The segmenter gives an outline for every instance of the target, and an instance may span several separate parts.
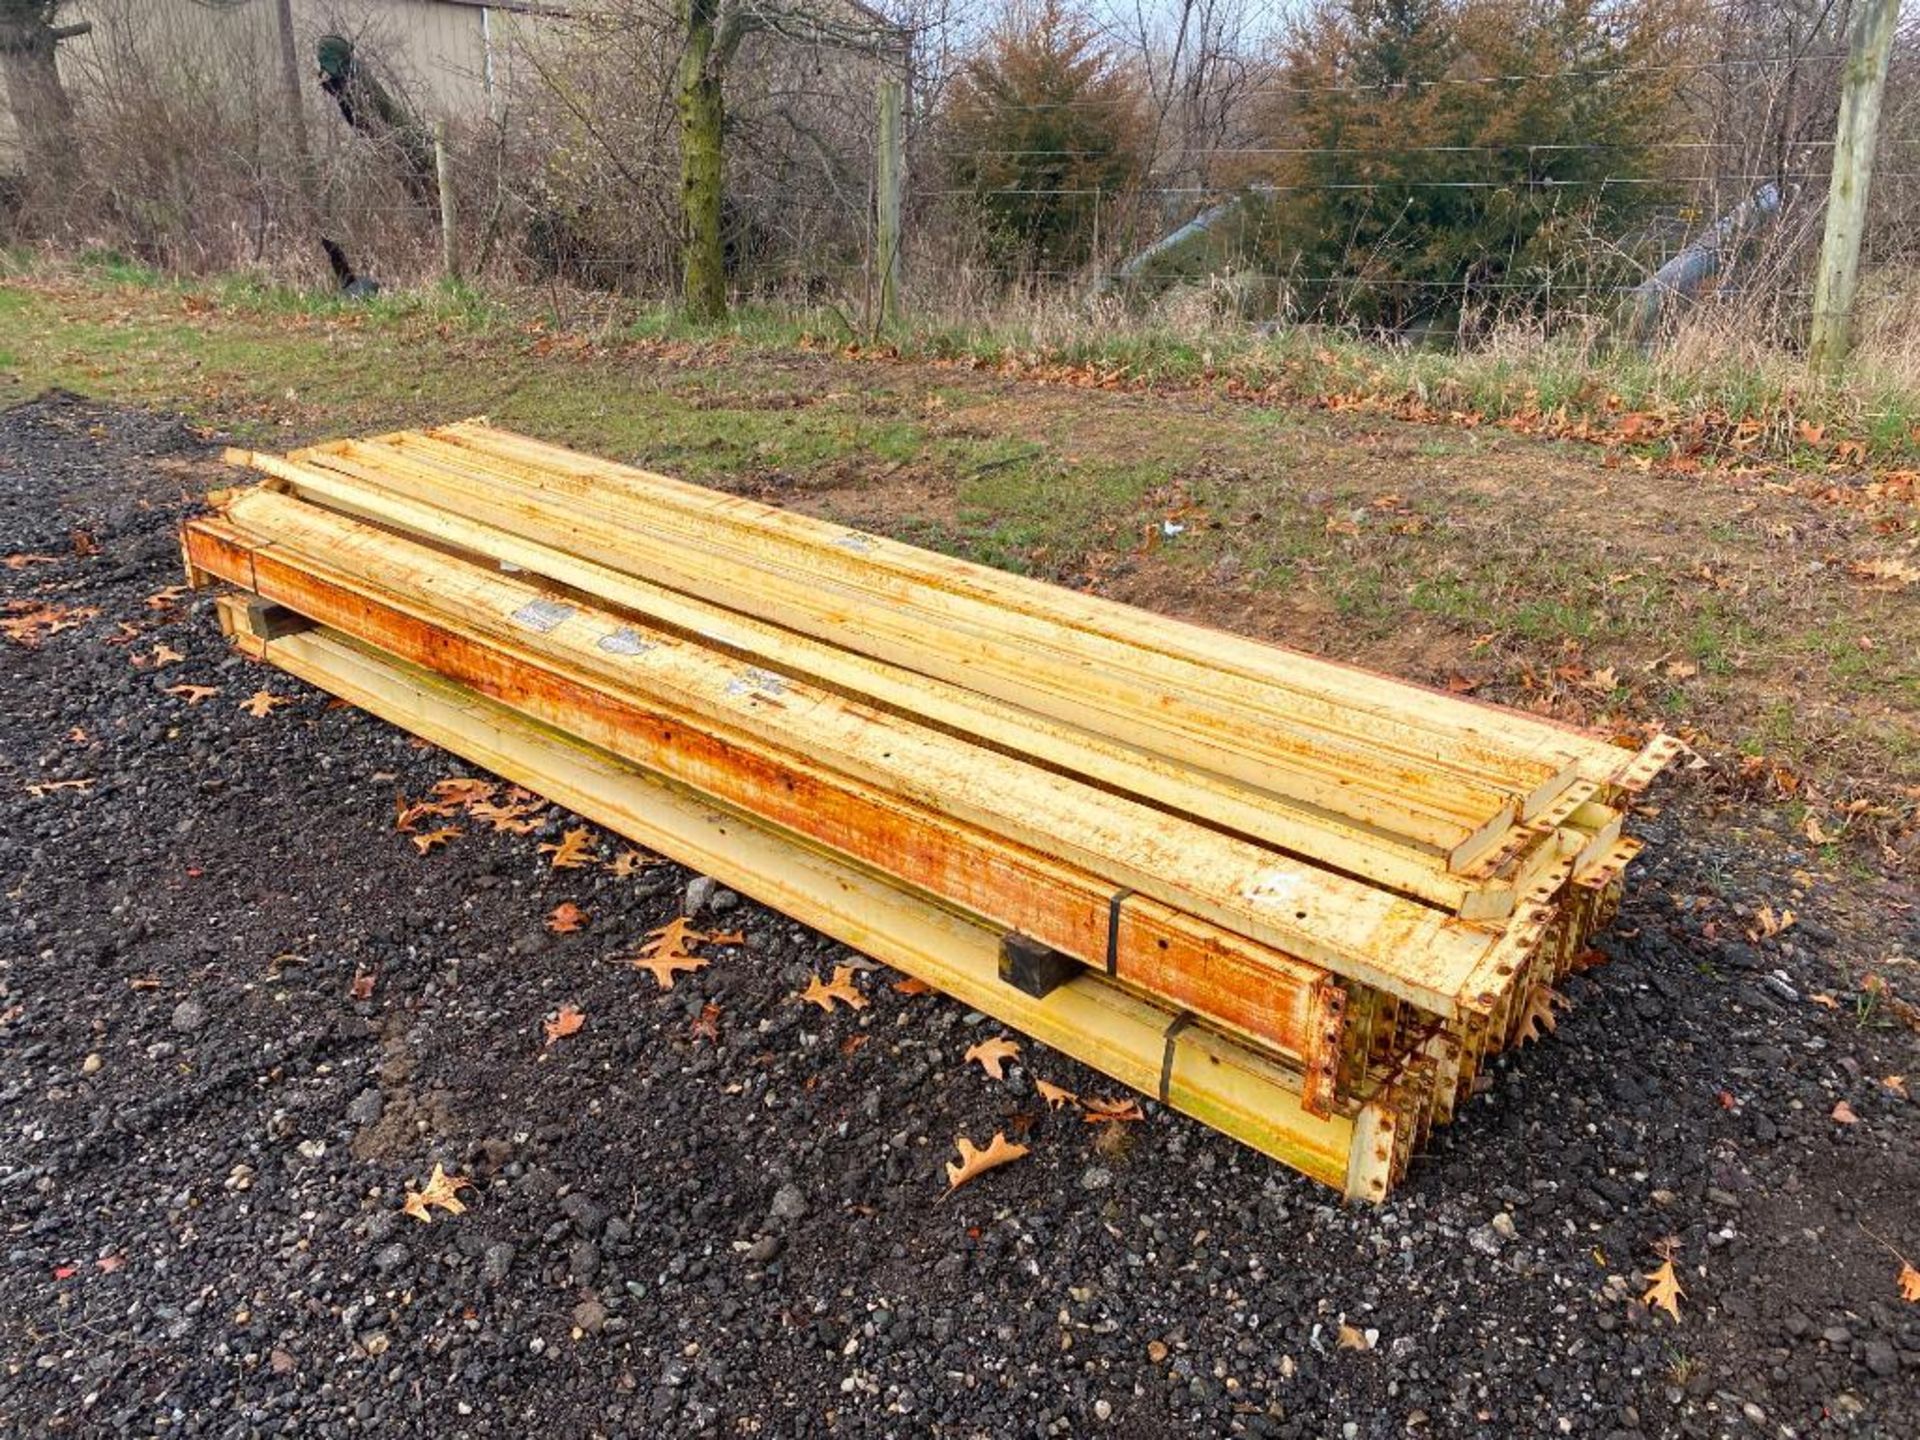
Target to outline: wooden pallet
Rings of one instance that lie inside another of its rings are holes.
[[[1214,1123],[1357,1197],[1384,1195],[1433,1124],[1447,1121],[1610,915],[1635,843],[1622,837],[1623,808],[1674,753],[1669,741],[1628,753],[1576,730],[1201,629],[466,423],[275,456],[231,455],[268,478],[182,530],[190,579],[246,592],[221,608],[230,632],[247,650],[377,710],[462,754],[461,722],[538,735],[732,818],[729,834],[767,837],[727,864],[537,783],[556,751],[517,741],[511,777],[846,938],[751,867],[796,853],[884,888],[905,912],[931,904],[1008,953],[1056,957],[1051,993],[1026,994],[996,969],[992,987],[1044,1007],[1056,994],[1100,994],[1099,1016],[1152,1013],[1223,1055],[1254,1057],[1287,1096],[1264,1122]],[[928,974],[923,976],[1045,1039],[1039,1013],[1003,1011]],[[1338,1179],[1325,1124],[1348,1124]],[[1101,1067],[1153,1095],[1136,1063]],[[326,629],[274,623],[269,604]],[[1061,1047],[1102,1065],[1085,1037]],[[1204,1096],[1181,1107],[1214,1120]]]

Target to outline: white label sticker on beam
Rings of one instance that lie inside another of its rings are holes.
[[[529,602],[513,613],[510,618],[515,622],[526,628],[542,634],[550,632],[576,613],[574,607],[553,599],[541,598]]]

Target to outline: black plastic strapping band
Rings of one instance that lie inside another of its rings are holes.
[[[1121,908],[1125,902],[1135,894],[1134,889],[1122,887],[1113,894],[1109,902],[1108,929],[1105,960],[1106,973],[1111,977],[1117,974],[1118,927]]]
[[[1174,1061],[1177,1036],[1192,1023],[1194,1018],[1189,1012],[1182,1012],[1169,1024],[1164,1033],[1164,1049],[1158,1089],[1158,1098],[1161,1103],[1168,1103],[1171,1074]]]

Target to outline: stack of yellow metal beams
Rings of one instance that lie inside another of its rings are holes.
[[[1613,909],[1637,842],[1622,835],[1623,808],[1676,753],[1670,740],[1628,751],[1579,730],[1172,620],[468,422],[272,456],[229,455],[265,477],[183,529],[190,580],[236,587],[221,603],[226,629],[244,649],[647,845],[697,867],[1360,1199],[1385,1197],[1434,1123],[1450,1119],[1493,1054],[1533,1030]]]

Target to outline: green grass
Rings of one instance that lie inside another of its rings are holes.
[[[1501,430],[1405,426],[1378,413],[1336,418],[1302,403],[1241,404],[1010,383],[960,367],[852,362],[822,351],[823,317],[743,309],[724,330],[696,329],[668,312],[635,312],[588,343],[501,299],[453,285],[355,303],[239,279],[185,285],[105,255],[55,275],[0,283],[0,399],[17,399],[50,386],[176,410],[264,447],[486,413],[499,423],[708,483],[774,495],[944,551],[1073,583],[1113,574],[1149,583],[1156,603],[1274,619],[1271,634],[1438,684],[1464,670],[1488,698],[1536,704],[1544,684],[1584,714],[1603,709],[1699,727],[1702,744],[1793,760],[1837,798],[1920,783],[1920,620],[1911,596],[1847,581],[1848,559],[1901,552],[1920,527],[1909,513],[1838,511],[1759,487],[1601,470],[1590,447],[1519,439]],[[1465,361],[1279,336],[1235,351],[1241,361],[1294,366],[1291,394],[1317,383],[1351,385],[1363,359],[1378,385],[1464,383]],[[1188,338],[1151,333],[1112,343],[1082,336],[1054,360],[1194,379],[1228,362]],[[1481,365],[1478,382],[1570,404],[1585,383],[1578,368],[1538,371],[1504,357]],[[908,352],[991,355],[1012,337],[929,329],[904,340]],[[1619,682],[1611,697],[1553,677],[1611,668]],[[1148,541],[1175,508],[1189,514],[1187,531]]]

